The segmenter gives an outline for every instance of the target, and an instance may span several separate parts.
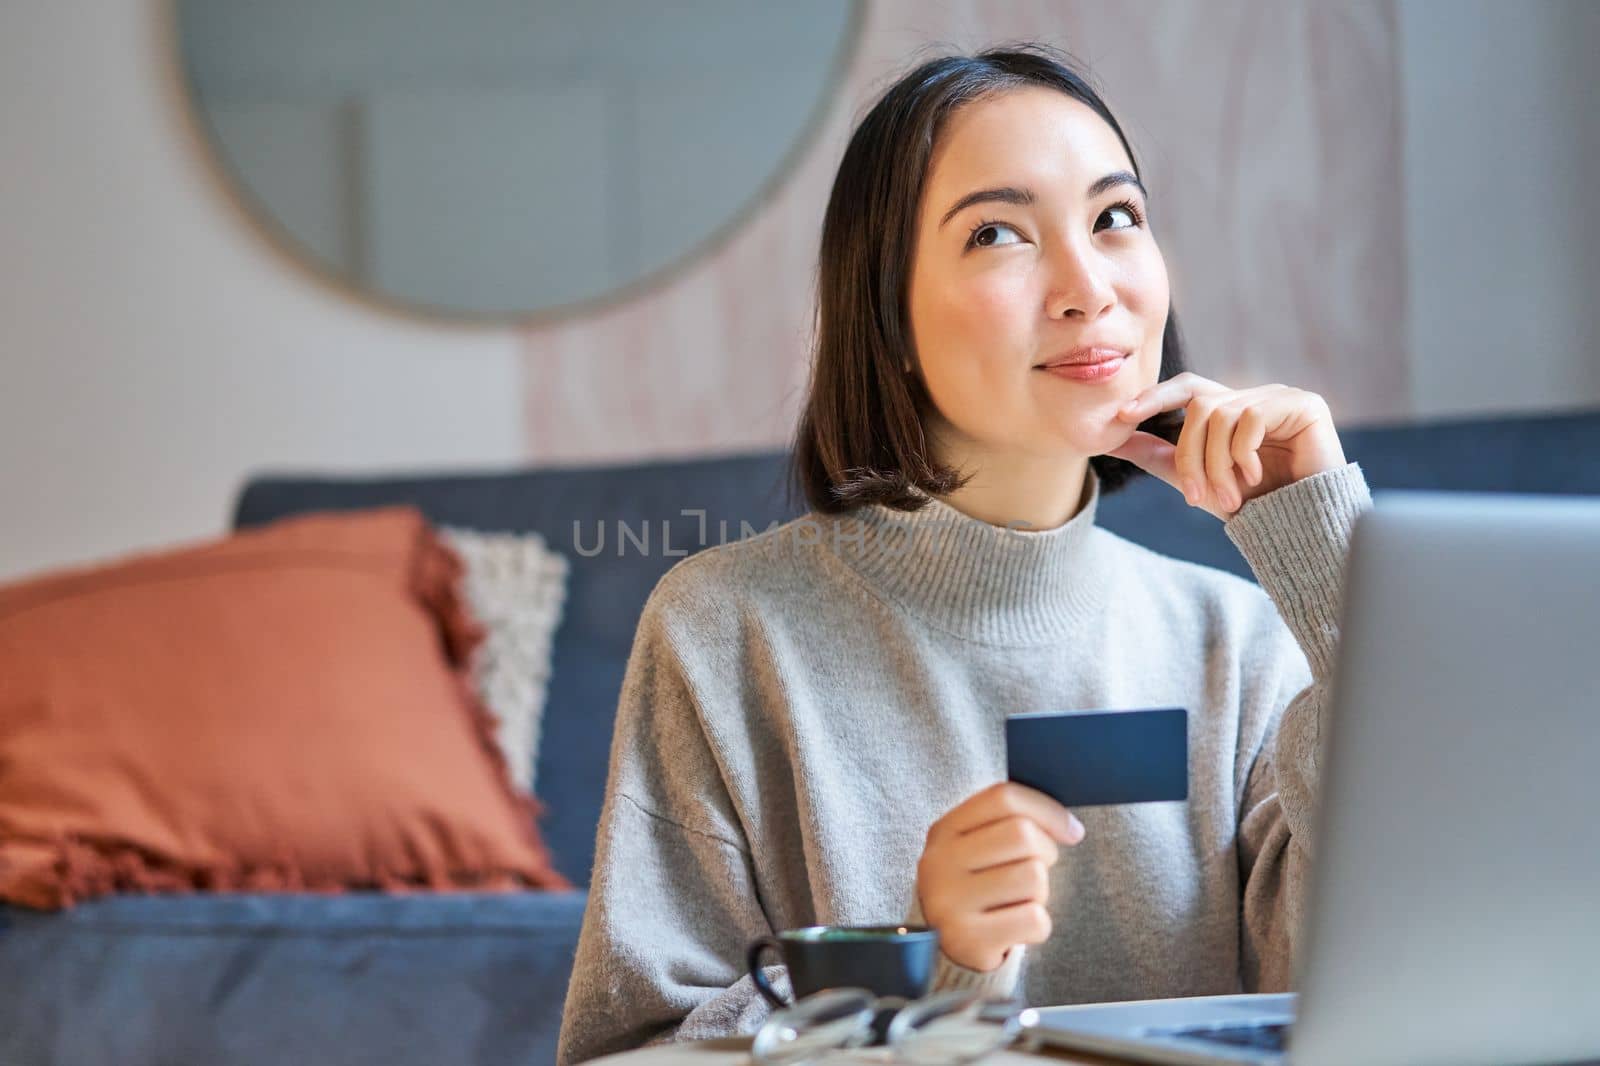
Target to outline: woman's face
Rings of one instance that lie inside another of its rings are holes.
[[[919,368],[936,410],[924,415],[936,455],[948,462],[963,457],[1078,457],[1104,454],[1127,441],[1136,427],[1116,422],[1115,410],[1158,379],[1169,300],[1168,280],[1163,258],[1147,225],[1144,194],[1133,182],[1131,162],[1114,132],[1089,106],[1056,91],[1032,87],[977,100],[953,114],[935,147],[920,209],[909,291],[910,322]],[[1111,377],[1096,381],[1078,380],[1040,366],[1081,345],[1104,345],[1130,353]],[[988,197],[946,214],[971,193],[1006,188],[1018,191],[1027,204]],[[1128,179],[1099,188],[1105,178],[1121,173]]]

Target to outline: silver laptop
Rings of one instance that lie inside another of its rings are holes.
[[[1038,1035],[1047,1043],[1159,1064],[1291,1063],[1295,1066],[1530,1063],[1600,1058],[1600,498],[1378,490],[1353,533],[1323,759],[1323,791],[1317,817],[1318,844],[1293,994],[1210,997],[1043,1008]]]

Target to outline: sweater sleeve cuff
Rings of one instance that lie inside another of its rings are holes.
[[[992,971],[972,970],[951,960],[941,950],[937,962],[931,991],[964,990],[977,990],[996,997],[1009,997],[1015,994],[1016,987],[1025,946],[1018,943],[1008,950],[1001,964]]]
[[[930,992],[954,990],[976,990],[992,996],[1010,997],[1015,994],[1025,945],[1017,944],[1008,949],[1000,965],[990,971],[973,970],[953,961],[941,950],[938,955]],[[918,926],[927,924],[921,912],[920,903],[914,891],[906,924]]]
[[[1246,559],[1263,588],[1274,601],[1300,645],[1316,678],[1329,677],[1338,636],[1340,600],[1350,539],[1356,520],[1373,505],[1369,489],[1359,463],[1352,463],[1315,474],[1246,502],[1224,525],[1225,531]]]

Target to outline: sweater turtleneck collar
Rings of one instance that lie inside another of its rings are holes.
[[[840,518],[850,535],[831,538],[835,551],[881,595],[944,630],[979,642],[997,644],[1035,644],[1057,639],[1099,614],[1108,577],[1095,524],[1101,481],[1091,465],[1086,476],[1085,497],[1077,514],[1060,526],[1044,530],[997,526],[966,514],[933,495],[919,511],[905,512],[880,504],[865,505]]]

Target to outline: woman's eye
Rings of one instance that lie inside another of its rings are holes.
[[[1139,226],[1143,220],[1137,208],[1133,203],[1124,201],[1113,205],[1102,212],[1102,218],[1121,214],[1127,221],[1127,225],[1107,227],[1115,229],[1121,229]]]
[[[1000,240],[996,235],[999,231],[1008,231],[1020,239],[1020,234],[1012,227],[1004,223],[988,221],[979,223],[973,230],[968,243],[969,247],[990,247],[1014,242]]]

